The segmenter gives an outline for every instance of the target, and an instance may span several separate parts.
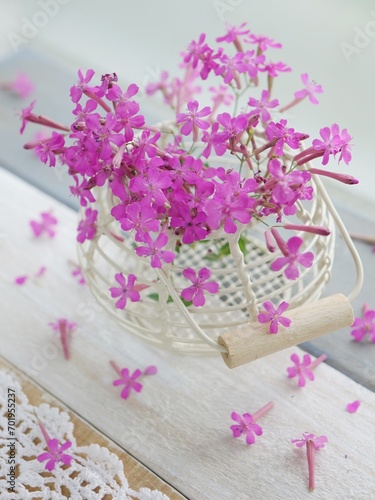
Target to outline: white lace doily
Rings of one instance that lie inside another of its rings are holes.
[[[78,447],[74,435],[74,426],[66,413],[57,408],[44,403],[36,407],[30,404],[19,383],[9,372],[2,370],[0,376],[0,494],[1,500],[33,500],[37,498],[48,500],[60,500],[64,498],[75,500],[101,500],[107,495],[114,500],[169,500],[167,496],[159,491],[142,488],[137,492],[130,488],[123,469],[123,462],[107,449],[96,444]],[[68,440],[73,444],[66,452],[74,458],[68,468],[59,462],[51,472],[45,471],[45,463],[40,463],[35,457],[48,450],[38,423],[38,418],[43,422],[51,438],[57,438],[60,444]],[[9,484],[6,475],[10,468],[6,447],[8,443],[8,388],[15,389],[17,401],[16,410],[16,427],[17,448],[16,455],[17,473],[15,493],[8,491]]]

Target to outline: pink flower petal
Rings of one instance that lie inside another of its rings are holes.
[[[355,413],[358,409],[360,405],[361,404],[359,400],[357,400],[355,401],[347,404],[346,409],[349,413]]]

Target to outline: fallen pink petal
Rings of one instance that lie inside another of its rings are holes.
[[[41,454],[37,456],[37,460],[40,462],[48,461],[45,465],[45,469],[49,471],[54,470],[57,464],[61,462],[65,465],[70,466],[73,457],[70,455],[63,452],[72,446],[72,442],[68,441],[61,445],[59,445],[59,441],[55,438],[51,439],[47,431],[43,422],[39,421],[39,425],[47,446],[48,451]]]
[[[23,275],[23,276],[16,277],[14,281],[15,283],[16,284],[21,286],[25,284],[29,277],[27,275]]]
[[[258,419],[267,413],[275,404],[271,401],[259,410],[253,414],[245,413],[241,416],[241,415],[233,411],[230,417],[237,423],[229,427],[230,428],[235,439],[243,435],[245,436],[246,443],[250,445],[255,443],[255,435],[260,437],[263,433],[262,427],[255,423]]]
[[[328,437],[324,436],[315,437],[314,434],[305,432],[300,439],[294,439],[290,441],[295,444],[297,448],[301,448],[306,445],[306,451],[308,466],[308,479],[309,477],[308,486],[310,491],[313,491],[315,488],[315,454],[316,450],[323,448],[328,441]]]
[[[361,404],[359,400],[357,400],[350,403],[349,402],[346,406],[346,410],[350,413],[356,413],[360,405]]]
[[[39,221],[35,220],[30,220],[29,223],[33,233],[36,238],[38,238],[45,234],[50,238],[54,238],[56,233],[55,232],[55,227],[59,221],[49,212],[41,212]]]
[[[70,346],[72,334],[76,328],[77,324],[68,320],[64,318],[60,318],[62,319],[58,319],[54,322],[49,323],[49,325],[52,329],[60,334],[60,338],[63,349],[64,356],[66,360],[70,360]]]

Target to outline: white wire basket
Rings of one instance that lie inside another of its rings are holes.
[[[214,231],[208,235],[206,240],[193,245],[185,245],[172,264],[164,264],[162,269],[151,268],[148,259],[136,256],[133,235],[122,231],[118,223],[111,215],[111,208],[116,204],[110,191],[101,189],[95,192],[98,214],[98,229],[95,238],[77,246],[80,264],[90,289],[103,308],[127,331],[154,345],[184,354],[205,355],[221,353],[227,362],[230,346],[222,338],[238,338],[253,325],[253,331],[263,327],[255,323],[262,303],[268,299],[276,304],[287,300],[290,309],[295,309],[298,313],[294,321],[295,336],[288,328],[288,338],[283,340],[283,335],[263,335],[260,341],[265,347],[251,355],[253,359],[305,340],[299,328],[299,321],[303,323],[303,330],[310,330],[309,339],[352,323],[352,311],[345,298],[342,310],[338,304],[336,318],[329,318],[329,325],[317,324],[317,320],[322,318],[323,312],[317,308],[309,312],[309,328],[302,322],[304,307],[308,303],[317,304],[330,278],[334,257],[335,234],[338,229],[354,260],[357,274],[355,287],[348,297],[349,302],[357,295],[362,283],[362,269],[360,260],[355,248],[320,179],[313,175],[311,181],[315,194],[311,202],[298,202],[296,215],[288,220],[284,217],[283,222],[327,227],[330,231],[329,237],[303,232],[298,234],[303,240],[303,251],[312,251],[315,256],[312,267],[302,270],[298,279],[294,281],[286,280],[281,272],[272,272],[270,265],[281,253],[270,253],[265,246],[262,223],[251,223],[247,226],[241,226],[235,234],[230,235],[221,230]],[[187,267],[197,268],[210,267],[212,279],[219,283],[219,292],[214,295],[208,294],[204,307],[186,307],[179,294],[186,283],[181,272]],[[137,276],[137,282],[148,287],[142,291],[142,301],[130,302],[124,310],[116,309],[114,301],[110,296],[109,288],[115,285],[114,275],[121,272],[125,275],[132,273]],[[230,253],[217,261],[208,260],[212,251],[218,246],[222,247],[225,242],[229,245]],[[168,250],[174,250],[177,238],[171,229],[169,236]],[[238,241],[241,232],[246,241],[245,253],[239,248]]]

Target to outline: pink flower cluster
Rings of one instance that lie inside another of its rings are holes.
[[[300,145],[309,138],[307,134],[295,130],[286,119],[272,119],[272,114],[279,105],[279,101],[271,97],[274,79],[291,68],[282,62],[270,62],[268,49],[279,49],[281,45],[268,38],[250,33],[245,23],[238,27],[228,27],[226,34],[216,39],[217,46],[207,44],[205,33],[190,44],[183,56],[184,77],[171,78],[167,72],[163,72],[159,81],[148,85],[147,94],[161,93],[166,104],[174,112],[174,121],[156,128],[147,124],[137,101],[138,86],[134,83],[122,89],[115,73],[103,75],[99,81],[94,81],[95,72],[90,68],[86,73],[78,70],[78,82],[69,89],[73,106],[73,121],[69,127],[33,112],[35,102],[21,112],[22,132],[29,121],[55,129],[50,138],[27,144],[25,148],[34,148],[42,161],[54,167],[58,156],[72,177],[71,192],[85,209],[84,219],[79,223],[77,240],[81,243],[96,237],[100,229],[100,216],[95,208],[96,188],[109,188],[115,202],[111,214],[123,231],[133,233],[136,244],[135,253],[140,258],[149,260],[151,267],[159,269],[173,264],[181,245],[193,245],[219,230],[230,235],[242,230],[254,220],[263,220],[268,227],[268,248],[272,248],[271,235],[284,256],[275,259],[270,268],[276,272],[282,271],[288,280],[298,279],[300,267],[311,267],[314,257],[312,253],[302,251],[303,239],[294,235],[285,242],[274,228],[283,226],[283,217],[297,213],[297,201],[313,199],[311,174],[329,175],[343,182],[357,183],[353,177],[310,168],[307,161],[320,157],[324,166],[333,157],[348,164],[350,160],[350,134],[336,124],[321,129],[320,134],[303,152]],[[207,293],[220,293],[220,285],[208,280],[211,270],[187,268],[180,274],[193,285],[181,288],[181,297],[198,307],[204,305]],[[111,287],[111,293],[120,309],[125,307],[127,297],[132,301],[140,300],[139,288],[134,287],[136,276],[121,277],[118,273],[115,278],[121,288]],[[295,93],[294,105],[307,97],[314,104],[318,103],[315,95],[322,92],[321,86],[311,82],[306,73],[301,76],[304,88]],[[210,102],[197,98],[208,78],[212,81]],[[253,90],[258,86],[264,73],[268,86],[257,93]],[[238,168],[227,168],[229,158],[238,160]],[[309,226],[306,230],[320,234],[322,229]],[[226,109],[230,104],[234,107],[231,112]]]

